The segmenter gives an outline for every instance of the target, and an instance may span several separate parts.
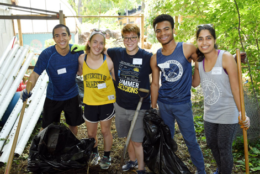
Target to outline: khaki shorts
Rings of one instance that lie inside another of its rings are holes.
[[[135,110],[128,110],[121,107],[116,103],[114,103],[114,105],[116,113],[115,122],[116,120],[116,127],[118,135],[118,137],[122,138],[123,137],[127,137],[131,124],[133,117],[135,113]],[[131,138],[132,141],[135,142],[139,142],[139,143],[143,142],[143,137],[144,139],[145,134],[143,126],[143,118],[145,114],[146,110],[140,110],[135,124]]]

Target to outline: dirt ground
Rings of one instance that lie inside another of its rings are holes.
[[[134,174],[137,172],[134,170],[126,172],[122,172],[120,169],[120,165],[121,153],[125,143],[124,139],[118,138],[115,125],[115,118],[113,118],[111,130],[113,137],[113,144],[111,152],[112,164],[108,170],[102,170],[99,165],[95,166],[90,166],[89,170],[89,174]],[[175,139],[178,145],[178,149],[176,153],[187,166],[189,170],[194,174],[196,169],[192,163],[184,141],[179,130],[178,131],[178,126],[176,123],[176,132]],[[28,152],[31,144],[28,144],[22,156],[20,157],[15,157],[10,174],[22,174],[29,173],[26,168],[27,166],[27,162]],[[216,168],[216,163],[212,160],[213,158],[207,149],[205,142],[198,141],[202,150],[204,157],[205,161],[206,173],[212,173]],[[79,125],[78,136],[79,139],[83,138],[87,138],[87,130],[85,124]],[[101,156],[103,155],[103,139],[100,128],[98,130],[98,149]],[[72,170],[64,172],[58,174],[87,174],[87,169],[82,169],[80,170]],[[4,172],[5,166],[0,167],[0,174]],[[146,166],[147,173],[152,174]],[[235,172],[239,174],[242,174],[242,172]],[[128,157],[125,159],[128,160]]]

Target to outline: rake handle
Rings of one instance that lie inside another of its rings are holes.
[[[9,172],[10,172],[13,160],[14,153],[16,146],[19,134],[20,128],[22,123],[23,117],[25,110],[25,109],[27,102],[27,98],[26,101],[23,102],[23,106],[21,111],[21,115],[20,115],[18,124],[15,134],[14,139],[10,153],[7,164],[5,170],[5,174],[9,174]],[[27,89],[28,95],[30,93],[32,84],[31,81],[28,81],[26,87],[26,91]]]
[[[242,78],[241,63],[241,59],[240,50],[238,49],[236,50],[237,60],[238,75],[239,83],[239,90],[240,100],[241,110],[242,120],[243,122],[246,118],[245,117],[245,111],[244,98],[243,85]],[[246,170],[246,174],[249,174],[249,165],[248,150],[247,133],[247,129],[245,128],[243,128],[243,132],[244,146],[245,163]]]

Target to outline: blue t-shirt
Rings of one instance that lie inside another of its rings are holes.
[[[189,62],[188,61],[184,55],[183,50],[183,43],[179,42],[171,55],[165,56],[161,53],[162,49],[157,50],[157,64],[161,71],[161,81],[162,85],[159,90],[159,93],[158,100],[163,103],[168,104],[174,105],[178,104],[182,104],[190,102],[191,92],[190,92],[192,80],[192,72],[191,63]]]
[[[116,97],[116,101],[119,106],[131,110],[136,110],[140,97],[138,94],[138,88],[150,89],[149,75],[151,72],[150,61],[152,54],[140,48],[135,55],[128,55],[125,48],[118,48],[112,48],[107,50],[108,55],[110,56],[114,64],[114,69],[116,81],[115,80]],[[150,95],[144,99],[142,105],[141,109],[150,109]],[[143,96],[147,94],[142,94]]]
[[[83,55],[83,51],[78,52],[74,54],[69,53],[65,56],[60,55],[56,50],[55,46],[51,46],[42,51],[35,66],[34,70],[37,74],[41,75],[41,74],[45,69],[49,77],[49,81],[47,89],[47,98],[57,101],[62,101],[70,99],[78,95],[78,89],[75,78],[76,78],[76,74],[78,70],[78,58],[82,53]],[[70,47],[72,46],[71,44]]]

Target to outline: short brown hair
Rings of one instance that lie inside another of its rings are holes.
[[[123,38],[123,34],[132,32],[137,34],[139,38],[140,36],[140,28],[135,24],[129,24],[125,25],[121,31],[121,34]]]

